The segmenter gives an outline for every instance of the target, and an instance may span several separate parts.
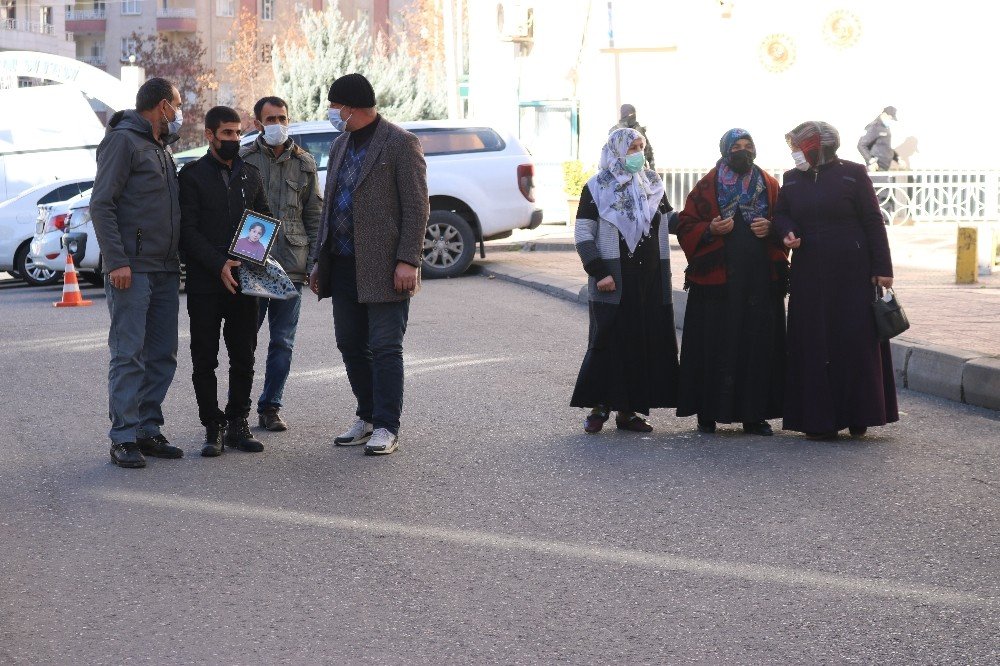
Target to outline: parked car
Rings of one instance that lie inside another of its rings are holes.
[[[35,262],[30,253],[30,246],[36,227],[40,206],[46,206],[69,199],[92,187],[94,177],[83,177],[55,181],[31,188],[0,204],[0,271],[7,271],[33,285],[42,285],[54,283],[59,279],[62,268],[53,269]]]
[[[103,279],[100,252],[88,215],[79,214],[73,220],[73,213],[82,209],[75,205],[82,202],[89,204],[91,190],[88,190],[67,201],[39,207],[39,212],[35,233],[30,245],[30,256],[35,263],[50,270],[62,270],[66,263],[66,250],[73,256],[74,264],[82,279],[96,286],[103,286]],[[91,250],[86,247],[91,242]]]

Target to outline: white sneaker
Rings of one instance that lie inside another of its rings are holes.
[[[366,455],[383,455],[390,454],[396,451],[398,447],[398,437],[386,429],[378,428],[371,436],[370,440],[366,445],[364,451]]]
[[[359,418],[348,431],[335,438],[334,442],[336,446],[355,446],[363,444],[367,442],[371,439],[373,432],[373,425]]]

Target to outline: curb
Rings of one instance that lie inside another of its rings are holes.
[[[1000,411],[1000,356],[986,354],[919,342],[903,337],[890,340],[897,388],[903,388],[982,408]],[[499,270],[495,266],[487,267],[474,264],[472,270],[477,274],[524,286],[563,300],[586,306],[588,302],[587,283],[581,283],[577,286],[558,286],[537,278],[532,274],[517,275]],[[674,289],[673,296],[674,322],[678,331],[682,330],[688,292]],[[511,244],[509,248],[493,246],[492,250],[531,251],[531,243]],[[547,243],[551,249],[565,250],[575,248],[572,244]]]

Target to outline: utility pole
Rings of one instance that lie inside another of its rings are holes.
[[[448,119],[458,119],[458,109],[459,103],[458,98],[456,54],[455,14],[452,0],[443,0],[442,13],[444,37],[445,81],[447,93],[447,109]]]

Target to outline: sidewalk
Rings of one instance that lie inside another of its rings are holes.
[[[979,278],[979,283],[969,285],[954,284],[955,228],[949,224],[890,228],[889,233],[895,272],[895,288],[911,322],[911,329],[891,342],[898,386],[1000,411],[1000,271]],[[481,273],[524,285],[563,299],[586,304],[586,277],[573,246],[572,229],[562,225],[543,225],[535,230],[517,230],[511,238],[486,243],[487,259],[477,261]],[[675,239],[671,241],[671,258],[676,326],[682,327],[687,294],[682,289],[686,260]]]

